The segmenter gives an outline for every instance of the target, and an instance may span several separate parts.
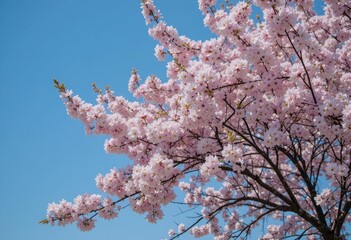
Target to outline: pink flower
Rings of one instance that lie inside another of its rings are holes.
[[[178,233],[183,233],[186,229],[185,225],[182,223],[178,225]]]
[[[338,164],[334,163],[327,163],[326,166],[326,174],[331,177],[331,176],[335,176],[333,175],[337,174],[338,170],[339,169]]]
[[[340,166],[339,164],[337,171],[336,170],[336,175],[340,177],[348,177],[349,175],[349,171],[350,171],[349,167],[345,164],[341,164]]]
[[[200,172],[202,176],[206,178],[210,178],[210,177],[215,175],[219,170],[219,161],[217,157],[215,156],[210,155],[205,158],[205,162],[200,168]]]
[[[203,225],[186,228],[184,224],[178,224],[178,234],[188,230],[195,238],[211,234],[216,239],[229,239],[254,230],[264,218],[269,224],[260,238],[270,240],[299,236],[311,239],[322,236],[319,222],[336,223],[324,226],[330,233],[342,217],[349,201],[350,184],[351,118],[351,40],[350,22],[351,10],[345,1],[325,0],[324,13],[319,15],[314,10],[314,0],[281,1],[254,0],[253,4],[243,1],[222,1],[223,5],[214,0],[198,0],[199,7],[204,17],[204,24],[214,34],[212,39],[197,41],[179,35],[177,29],[161,20],[161,15],[152,0],[143,0],[141,4],[142,13],[149,28],[148,32],[158,43],[155,48],[155,55],[160,61],[167,60],[167,79],[162,79],[154,75],[141,79],[136,70],[132,71],[128,86],[129,91],[140,101],[129,101],[107,88],[105,92],[99,92],[95,104],[86,102],[56,81],[55,85],[59,90],[69,115],[82,121],[88,134],[106,134],[105,149],[107,153],[124,154],[131,160],[130,165],[111,170],[105,175],[99,174],[96,178],[96,185],[101,191],[110,196],[102,200],[100,195],[83,194],[76,197],[73,203],[65,201],[49,204],[47,212],[47,222],[64,226],[76,221],[80,230],[87,231],[94,227],[95,215],[108,220],[117,217],[120,208],[115,203],[128,200],[132,210],[146,216],[146,220],[153,223],[163,218],[163,207],[174,201],[179,201],[177,188],[184,192],[183,203],[191,208],[199,206],[198,220],[204,219]],[[261,8],[260,21],[252,20],[252,8]],[[351,217],[347,216],[338,229],[345,229],[351,221]],[[175,237],[174,230],[169,230],[169,237]],[[340,238],[347,233],[342,230]],[[298,206],[300,211],[291,211]]]
[[[92,230],[95,226],[95,220],[94,220],[87,218],[79,218],[77,222],[77,224],[78,228],[82,231],[88,231]]]
[[[281,145],[285,143],[287,139],[287,138],[283,132],[279,130],[274,128],[270,128],[264,135],[264,145],[267,147],[273,147],[277,145]]]
[[[174,230],[172,229],[171,228],[168,232],[168,236],[171,237],[173,237],[175,234]]]
[[[322,194],[317,195],[314,199],[315,200],[317,205],[324,205],[322,204],[329,202],[327,201],[331,199],[327,199],[331,196],[332,193],[330,189],[322,189],[324,190],[320,193]]]

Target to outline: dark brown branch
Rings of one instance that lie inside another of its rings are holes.
[[[297,56],[301,62],[303,66],[305,72],[308,80],[308,85],[306,82],[306,85],[310,90],[315,104],[317,104],[317,99],[316,99],[314,91],[312,86],[311,79],[310,77],[307,69],[303,59],[302,52],[298,52],[289,35],[287,31],[288,30],[285,30],[286,36],[287,36],[290,43],[293,48],[294,51]]]

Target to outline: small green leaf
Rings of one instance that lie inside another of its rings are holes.
[[[92,84],[93,90],[94,92],[98,94],[102,95],[102,93],[101,89],[99,89],[96,85],[96,83],[94,83]]]
[[[46,219],[44,219],[38,222],[41,224],[48,224],[50,222]]]

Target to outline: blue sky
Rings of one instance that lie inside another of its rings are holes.
[[[108,155],[103,150],[104,136],[85,136],[83,124],[66,115],[65,109],[52,82],[54,77],[63,82],[86,100],[95,102],[95,95],[91,89],[91,83],[95,82],[102,87],[108,85],[118,94],[132,99],[127,90],[128,81],[132,68],[137,68],[142,78],[154,73],[165,79],[165,63],[157,61],[153,54],[156,42],[148,36],[146,26],[140,12],[140,0],[0,0],[0,99],[2,114],[0,120],[0,182],[1,194],[0,217],[0,239],[20,240],[25,239],[45,240],[72,239],[78,240],[107,239],[155,239],[165,237],[169,227],[176,227],[175,222],[179,223],[181,218],[173,218],[179,211],[178,206],[172,207],[168,210],[165,220],[155,225],[147,223],[142,216],[125,209],[121,212],[119,217],[112,221],[99,220],[94,230],[87,233],[80,232],[74,225],[64,228],[38,224],[38,220],[45,218],[47,203],[64,199],[71,201],[77,194],[88,193],[99,193],[95,186],[94,179],[98,173],[107,173],[110,168],[126,165],[129,160],[122,156]],[[197,1],[181,0],[163,0],[155,2],[165,17],[166,22],[177,27],[179,33],[195,39],[208,39],[212,34],[203,27],[201,13],[197,9]]]
[[[110,85],[116,94],[131,97],[127,90],[128,78],[133,67],[137,68],[143,78],[151,74],[156,74],[165,79],[165,63],[157,61],[153,54],[156,42],[148,36],[144,20],[140,12],[140,0],[117,0],[0,0],[0,100],[2,112],[0,120],[0,147],[0,183],[1,193],[0,218],[0,239],[20,240],[25,239],[47,240],[66,239],[84,240],[101,239],[145,239],[146,232],[149,239],[159,239],[167,235],[168,227],[175,227],[173,215],[179,212],[178,207],[171,208],[168,212],[168,219],[156,225],[147,223],[142,216],[125,209],[120,213],[120,217],[112,221],[99,220],[94,230],[87,233],[80,232],[75,225],[63,228],[37,224],[39,220],[45,218],[47,203],[64,199],[71,201],[77,194],[88,193],[99,193],[94,180],[98,173],[107,173],[111,167],[126,165],[128,161],[124,156],[107,155],[102,147],[105,137],[85,136],[83,124],[66,115],[65,109],[52,82],[53,76],[64,83],[76,93],[91,102],[95,101],[95,94],[91,89],[91,83],[96,82],[98,86]],[[156,2],[163,13],[167,22],[177,27],[180,33],[196,39],[207,39],[210,35],[209,31],[203,27],[201,14],[195,1],[179,0],[163,0]]]

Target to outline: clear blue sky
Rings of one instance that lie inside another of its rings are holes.
[[[0,0],[0,102],[2,111],[0,121],[0,187],[1,191],[0,212],[0,240],[20,240],[25,239],[46,240],[73,239],[77,240],[110,239],[159,239],[166,236],[169,227],[176,227],[175,222],[180,222],[179,218],[173,219],[173,215],[179,212],[178,206],[169,209],[165,220],[155,225],[147,223],[142,216],[134,213],[127,209],[123,210],[118,218],[112,221],[99,220],[94,230],[87,233],[80,232],[74,225],[66,228],[38,224],[38,220],[45,218],[47,203],[64,199],[71,201],[77,194],[88,193],[99,193],[95,186],[94,178],[99,173],[107,173],[111,167],[124,165],[129,162],[125,157],[108,155],[103,150],[104,137],[86,136],[81,122],[69,118],[52,82],[53,76],[64,83],[76,93],[90,101],[95,101],[95,95],[91,90],[91,83],[96,82],[98,86],[110,85],[117,94],[131,98],[126,88],[132,67],[137,68],[142,77],[152,74],[165,78],[165,63],[158,62],[154,56],[155,41],[148,36],[144,20],[140,12],[140,0]],[[177,27],[180,33],[195,39],[208,39],[212,34],[203,27],[201,14],[197,9],[197,1],[181,0],[161,0],[155,2],[165,17],[166,22]]]
[[[143,78],[153,73],[165,78],[165,63],[159,62],[153,55],[156,42],[148,36],[146,27],[141,13],[140,0],[0,0],[0,101],[2,111],[0,121],[0,187],[1,191],[0,212],[0,240],[17,240],[28,239],[43,240],[82,239],[86,240],[99,239],[146,239],[159,239],[167,236],[168,227],[175,227],[172,215],[179,212],[178,207],[172,208],[168,212],[168,219],[156,225],[147,223],[142,216],[134,213],[127,209],[123,210],[118,218],[112,221],[99,220],[94,230],[87,233],[80,232],[75,225],[64,228],[38,224],[38,220],[45,218],[47,203],[64,199],[71,201],[77,194],[88,193],[99,193],[94,180],[98,173],[107,173],[111,167],[124,165],[129,162],[124,156],[106,155],[103,149],[104,137],[86,136],[82,124],[66,115],[65,109],[52,82],[53,76],[63,82],[81,96],[90,101],[95,101],[95,95],[91,89],[91,83],[96,82],[98,86],[110,85],[117,94],[131,97],[126,88],[132,67],[136,67]],[[167,22],[177,27],[180,33],[198,39],[207,39],[210,35],[209,31],[203,27],[201,14],[195,1],[181,0],[163,0],[156,2],[164,14]]]

